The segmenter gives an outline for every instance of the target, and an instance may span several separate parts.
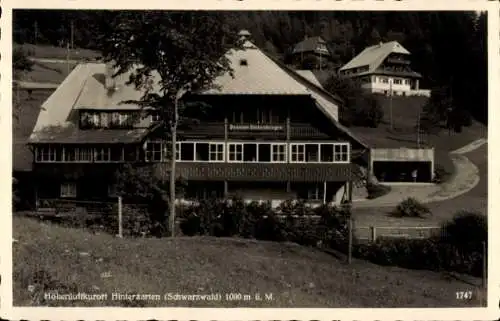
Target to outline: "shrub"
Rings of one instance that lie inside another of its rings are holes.
[[[379,184],[376,184],[369,182],[366,185],[367,192],[368,194],[367,198],[370,199],[374,199],[383,196],[387,194],[391,191],[391,187]]]
[[[460,211],[454,216],[452,220],[443,224],[441,232],[441,241],[444,243],[450,244],[461,250],[469,252],[477,252],[481,253],[483,250],[483,242],[487,242],[487,220],[486,216],[476,212]]]
[[[400,203],[394,210],[391,214],[396,217],[418,217],[422,218],[427,216],[431,214],[431,212],[429,208],[417,200],[413,198],[407,198]]]
[[[447,170],[446,169],[443,165],[437,163],[434,172],[434,176],[433,183],[441,184],[445,182],[449,179],[452,174],[452,173]]]

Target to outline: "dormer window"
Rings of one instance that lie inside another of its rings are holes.
[[[240,65],[243,66],[248,66],[248,62],[247,59],[240,59]]]

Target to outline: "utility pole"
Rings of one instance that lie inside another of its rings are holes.
[[[67,71],[67,75],[69,75],[70,71],[70,51],[69,46],[70,46],[68,42],[67,45],[67,52],[66,59]]]
[[[420,123],[421,111],[420,107],[416,110],[418,110],[417,115],[417,148],[420,148]]]
[[[34,42],[35,46],[37,44],[38,34],[38,23],[36,20],[34,23]]]
[[[70,22],[70,41],[71,45],[70,48],[73,49],[74,49],[74,22],[72,19]]]
[[[390,98],[389,97],[390,117],[390,126],[391,130],[394,130],[393,119],[393,90],[392,86],[393,82],[392,78],[389,79],[390,88],[389,92]]]

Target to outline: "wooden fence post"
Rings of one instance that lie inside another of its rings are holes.
[[[118,237],[121,238],[123,237],[122,217],[122,198],[120,195],[118,198]]]
[[[377,238],[376,231],[376,227],[374,226],[370,226],[371,241],[374,242],[375,242]]]
[[[349,232],[348,241],[348,264],[351,264],[352,258],[352,249],[353,231],[353,225],[352,218],[353,217],[349,216],[348,227]]]

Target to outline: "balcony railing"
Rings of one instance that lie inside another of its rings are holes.
[[[397,64],[401,64],[408,65],[411,63],[410,61],[406,59],[396,58],[387,58],[387,63]]]

